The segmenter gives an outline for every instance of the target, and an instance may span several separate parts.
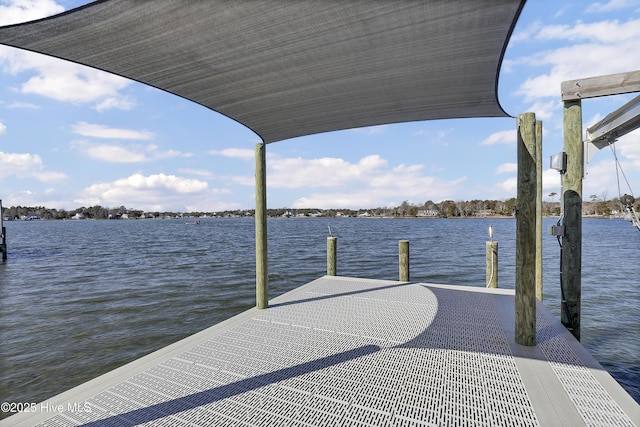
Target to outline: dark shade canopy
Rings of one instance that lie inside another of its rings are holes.
[[[0,43],[50,55],[111,72],[178,95],[221,113],[249,127],[267,143],[315,133],[380,124],[434,119],[507,116],[497,100],[497,81],[503,54],[516,21],[524,4],[524,0],[224,0],[189,1],[185,0],[108,0],[94,3],[43,20],[0,28]]]

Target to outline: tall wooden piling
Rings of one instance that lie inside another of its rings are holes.
[[[543,273],[542,250],[543,241],[542,238],[543,227],[542,222],[542,174],[542,121],[537,120],[535,126],[535,151],[536,155],[535,159],[536,163],[537,182],[536,186],[537,190],[536,207],[536,259],[535,278],[536,284],[536,297],[538,301],[543,301]]]
[[[337,276],[337,238],[333,236],[329,236],[327,239],[327,276]]]
[[[409,240],[399,240],[399,281],[410,281],[410,261]]]
[[[567,169],[563,177],[562,201],[563,205],[565,233],[562,239],[562,283],[565,301],[562,302],[561,319],[562,323],[567,327],[578,340],[580,339],[581,281],[582,227],[582,184],[584,173],[584,149],[582,137],[582,112],[580,100],[564,101],[564,150],[567,155]]]
[[[492,241],[488,241],[486,244],[486,287],[491,288],[498,288],[498,242]]]
[[[260,309],[264,309],[268,307],[268,268],[267,245],[266,192],[266,155],[265,144],[257,143],[255,149],[255,157],[256,169],[255,173],[256,187],[255,229],[256,241],[256,307]]]
[[[516,272],[515,295],[515,341],[519,344],[533,347],[536,343],[536,289],[535,272],[536,252],[536,223],[537,175],[535,142],[536,138],[536,122],[534,113],[524,113],[517,116],[517,154],[518,162],[517,195],[516,240]]]
[[[8,259],[7,258],[6,233],[6,229],[3,223],[4,219],[3,212],[2,201],[0,198],[0,248],[1,258],[4,260]]]

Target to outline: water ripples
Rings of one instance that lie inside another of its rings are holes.
[[[6,222],[10,258],[0,265],[0,321],[1,355],[3,362],[0,401],[38,402],[246,310],[255,304],[255,272],[254,226],[253,219],[205,219],[197,226],[177,220]],[[334,219],[269,219],[269,290],[271,298],[326,274],[326,239],[329,227],[338,240],[338,275],[397,280],[398,274],[398,240],[410,240],[411,280],[474,286],[485,286],[485,243],[489,224],[493,225],[495,239],[499,241],[499,286],[513,289],[515,277],[515,220],[509,219],[440,220]],[[640,339],[636,331],[639,323],[640,234],[621,220],[585,220],[583,251],[583,344],[639,401],[640,397]],[[558,246],[553,237],[545,236],[544,254],[545,304],[559,317]]]

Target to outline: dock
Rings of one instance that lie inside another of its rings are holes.
[[[537,303],[537,346],[528,347],[514,343],[514,290],[325,276],[273,299],[266,310],[252,309],[72,389],[0,422],[1,426],[131,426],[135,425],[174,426],[589,426],[640,426],[640,407],[543,305]]]

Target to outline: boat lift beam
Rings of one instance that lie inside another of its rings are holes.
[[[615,111],[606,116],[603,120],[588,128],[586,133],[585,148],[585,164],[589,163],[597,152],[601,149],[612,144],[621,137],[639,128],[640,128],[640,95],[639,95]]]

